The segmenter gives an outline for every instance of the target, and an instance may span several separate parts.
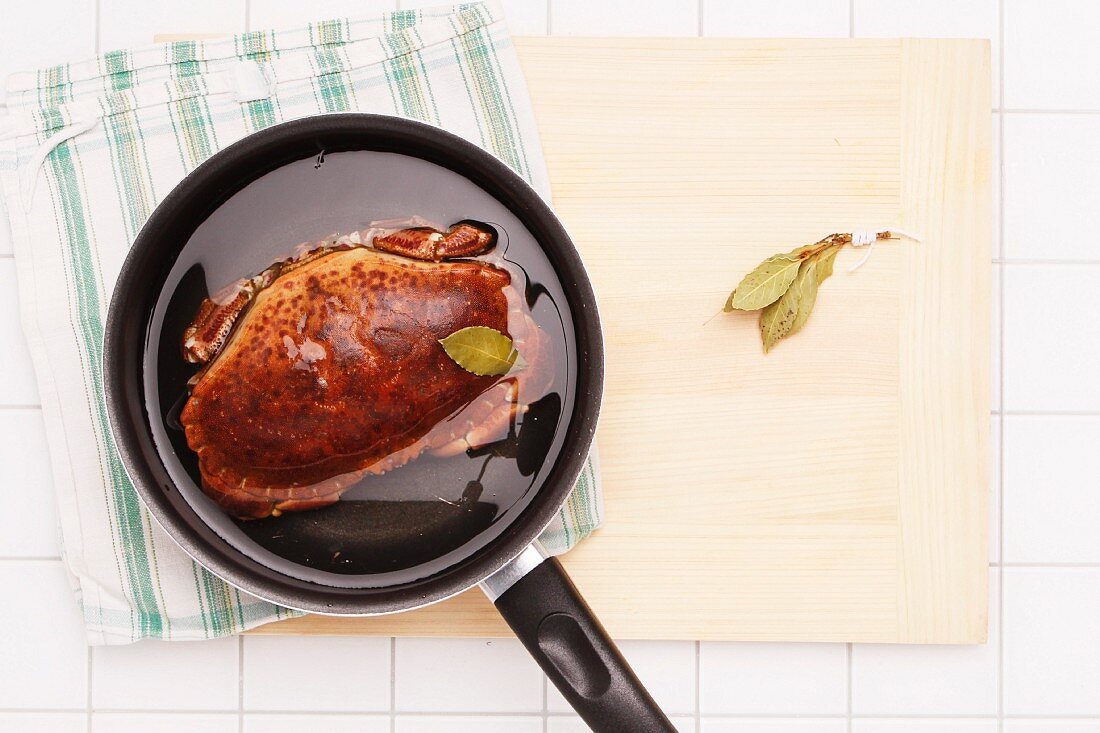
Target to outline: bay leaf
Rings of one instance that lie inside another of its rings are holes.
[[[775,302],[786,292],[796,276],[802,259],[796,254],[781,254],[771,256],[758,265],[754,270],[745,276],[728,298],[723,310],[727,312],[734,310],[757,310]]]
[[[798,332],[805,324],[815,306],[818,288],[820,283],[819,268],[824,264],[821,255],[815,255],[803,263],[795,280],[791,286],[791,291],[797,291],[795,295],[798,303],[798,309],[787,335],[792,335]]]
[[[801,246],[786,254],[788,255],[786,256],[797,259],[806,259],[817,250],[821,250],[822,242],[818,242],[813,244]]]
[[[843,244],[839,245],[834,245],[828,248],[816,255],[817,265],[816,271],[817,275],[817,281],[819,285],[826,279],[832,275],[834,262],[839,251],[843,248]]]
[[[778,301],[770,306],[771,312],[761,316],[761,331],[766,353],[779,341],[800,331],[808,320],[815,306],[819,285],[832,274],[835,258],[842,246],[832,246],[818,252],[801,263],[799,270],[787,293]]]
[[[788,288],[779,299],[763,308],[760,317],[759,324],[765,354],[769,352],[774,345],[789,334],[799,312],[801,292],[798,288],[792,286]]]
[[[465,370],[480,376],[503,375],[511,369],[519,357],[519,352],[514,348],[512,340],[507,336],[494,329],[483,326],[472,326],[457,331],[439,341],[450,358]]]

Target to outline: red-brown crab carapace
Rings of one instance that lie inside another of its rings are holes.
[[[361,477],[394,469],[428,451],[448,456],[502,438],[515,414],[546,393],[553,373],[547,337],[527,313],[506,269],[472,257],[493,249],[496,235],[487,227],[463,221],[446,232],[420,227],[351,236],[318,244],[203,302],[184,336],[184,357],[205,366],[195,378],[181,417],[189,447],[197,453],[204,492],[228,512],[238,518],[258,518],[330,504]],[[493,328],[511,337],[522,358],[519,367],[503,377],[479,376],[464,370],[447,355],[439,340],[463,328],[477,325]]]

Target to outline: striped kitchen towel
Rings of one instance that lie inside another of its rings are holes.
[[[392,12],[370,18],[330,20],[286,31],[256,31],[221,40],[173,43],[105,54],[83,62],[12,75],[8,81],[8,116],[0,120],[0,183],[14,243],[22,319],[38,380],[59,507],[64,561],[71,573],[91,644],[125,643],[148,637],[195,640],[226,635],[297,614],[237,591],[198,566],[149,519],[119,461],[106,419],[101,368],[103,325],[113,284],[129,247],[154,207],[186,174],[219,149],[265,126],[308,115],[361,111],[417,118],[465,137],[501,158],[548,198],[548,181],[524,81],[499,8],[492,3],[459,6]],[[592,531],[601,519],[596,461],[590,460],[565,508],[541,538],[552,552],[563,552]],[[42,491],[45,487],[4,487],[10,491]]]

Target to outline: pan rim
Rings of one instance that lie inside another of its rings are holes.
[[[504,163],[475,144],[435,126],[400,117],[359,113],[334,113],[295,119],[253,133],[217,152],[185,177],[161,202],[140,231],[119,272],[105,322],[103,361],[106,401],[112,437],[126,472],[142,503],[163,530],[196,562],[229,584],[255,596],[297,610],[334,615],[382,615],[420,607],[449,598],[473,586],[505,565],[532,543],[560,509],[581,471],[591,446],[603,390],[603,341],[595,298],[584,266],[566,231],[542,197]],[[507,206],[535,234],[567,293],[576,335],[578,380],[567,438],[549,479],[536,489],[538,494],[514,522],[478,552],[436,575],[399,586],[351,589],[306,583],[261,566],[220,538],[212,542],[209,526],[198,527],[166,497],[173,489],[156,470],[164,467],[155,449],[140,388],[141,360],[149,317],[142,309],[135,313],[133,302],[150,290],[158,294],[164,283],[141,278],[154,255],[174,262],[182,243],[157,244],[158,238],[178,223],[177,217],[211,198],[215,184],[232,178],[253,180],[284,163],[245,170],[276,150],[317,141],[356,138],[364,144],[344,149],[387,150],[423,158],[463,175]]]

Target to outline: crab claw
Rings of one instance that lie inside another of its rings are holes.
[[[249,303],[257,290],[255,282],[250,279],[242,279],[220,292],[203,301],[193,321],[184,332],[183,350],[184,358],[190,363],[205,364],[214,358],[226,341],[237,319]]]
[[[453,224],[447,233],[426,227],[408,228],[377,237],[373,240],[373,246],[379,250],[420,260],[433,261],[478,255],[487,251],[495,245],[496,239],[495,232],[471,222],[464,221]]]

